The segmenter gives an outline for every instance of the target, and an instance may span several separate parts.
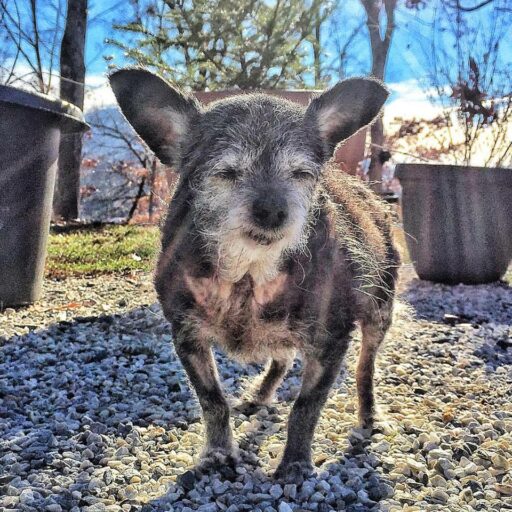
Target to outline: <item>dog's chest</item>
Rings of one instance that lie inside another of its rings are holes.
[[[286,305],[284,298],[288,283],[286,274],[282,273],[275,278],[262,284],[257,284],[247,275],[234,284],[216,277],[202,278],[185,277],[185,283],[192,294],[197,306],[194,313],[200,336],[207,339],[213,339],[235,357],[242,360],[254,362],[267,360],[270,356],[277,358],[280,352],[289,353],[290,349],[299,347],[298,333],[290,328]]]

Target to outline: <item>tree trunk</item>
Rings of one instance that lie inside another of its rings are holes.
[[[384,81],[384,77],[388,53],[394,28],[394,16],[397,0],[360,0],[367,14],[367,19],[366,23],[370,34],[370,38],[372,57],[372,68],[371,72],[372,76]],[[384,141],[384,131],[382,118],[378,118],[371,128],[371,158],[369,174],[369,178],[373,189],[377,192],[382,192],[382,166],[379,160],[379,154],[382,149]],[[381,37],[380,24],[380,18],[383,6],[386,14],[386,25],[384,35]]]
[[[68,0],[66,24],[61,46],[60,61],[60,71],[61,75],[60,88],[60,98],[83,109],[84,103],[84,91],[85,69],[84,53],[87,17],[87,0]],[[61,138],[57,178],[54,202],[54,217],[63,220],[69,220],[78,218],[82,141],[81,134],[63,134]]]
[[[315,88],[319,88],[321,80],[321,43],[320,39],[321,35],[321,20],[320,11],[315,14],[316,18],[315,20],[313,50],[314,60],[315,86]]]
[[[379,154],[384,142],[384,130],[382,118],[380,116],[373,124],[370,131],[371,145],[372,143],[371,152],[370,166],[368,175],[371,188],[378,193],[382,192],[382,165],[379,159]]]

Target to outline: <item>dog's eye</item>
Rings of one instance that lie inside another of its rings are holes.
[[[313,173],[311,171],[303,169],[297,169],[292,172],[292,176],[296,179],[304,180],[309,179],[311,179],[315,177]]]
[[[238,178],[238,174],[235,168],[227,168],[215,174],[215,176],[229,181],[234,181]]]

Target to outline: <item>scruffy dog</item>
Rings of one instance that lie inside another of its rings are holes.
[[[214,343],[242,362],[269,362],[268,368],[251,399],[253,405],[268,404],[297,352],[303,360],[302,388],[289,417],[287,443],[275,476],[286,480],[297,479],[311,471],[311,442],[319,415],[340,367],[356,322],[362,326],[362,343],[357,371],[360,422],[365,429],[371,427],[374,417],[373,375],[376,353],[390,325],[396,275],[399,258],[392,241],[390,214],[377,197],[362,183],[327,165],[337,145],[377,117],[388,93],[378,81],[363,78],[344,80],[311,101],[307,109],[267,95],[248,94],[218,101],[205,108],[158,77],[143,70],[129,69],[116,72],[109,79],[125,117],[164,164],[172,165],[181,175],[167,214],[155,282],[165,316],[171,322],[176,350],[201,403],[206,430],[205,458],[225,462],[235,455],[230,420],[230,409],[221,389],[211,348]]]

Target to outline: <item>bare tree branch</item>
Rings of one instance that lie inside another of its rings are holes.
[[[0,0],[0,26],[8,39],[4,53],[6,64],[0,66],[9,70],[2,78],[2,82],[11,84],[21,82],[40,92],[46,93],[50,91],[56,58],[58,54],[58,42],[61,34],[63,13],[61,4],[63,0],[53,0],[45,2],[34,0]],[[28,67],[31,71],[28,76],[34,81],[23,80],[27,75],[19,69],[22,65]]]
[[[461,11],[466,12],[473,12],[482,8],[492,3],[495,0],[485,0],[480,3],[473,6],[464,6],[461,4],[461,0],[454,0],[449,3],[453,6],[453,7]]]

